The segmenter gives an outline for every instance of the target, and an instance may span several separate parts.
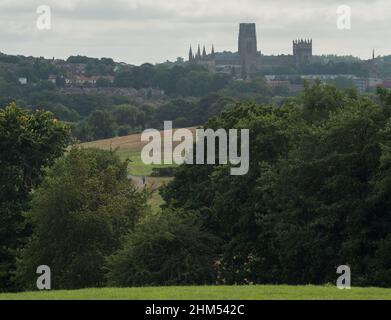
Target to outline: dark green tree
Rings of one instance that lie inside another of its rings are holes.
[[[124,247],[109,259],[108,267],[110,271],[107,276],[109,286],[120,286],[171,285],[210,284],[215,282],[217,277],[216,270],[218,239],[202,229],[193,213],[176,210],[167,209],[156,215],[147,216],[136,228],[135,232],[128,237]]]
[[[389,250],[391,233],[390,216],[389,160],[391,147],[390,128],[391,93],[380,90],[378,101],[360,96],[352,90],[340,91],[331,86],[317,83],[313,86],[306,86],[303,95],[297,99],[290,100],[281,107],[251,104],[240,104],[208,122],[207,127],[215,129],[245,128],[250,130],[250,170],[247,175],[238,177],[230,176],[227,166],[185,165],[176,170],[175,178],[162,192],[164,199],[172,206],[186,210],[198,210],[201,225],[210,233],[223,240],[220,248],[222,277],[229,283],[245,283],[322,284],[335,281],[337,266],[347,264],[353,268],[355,285],[391,286]]]
[[[109,138],[114,137],[116,132],[116,127],[117,125],[114,118],[111,113],[101,110],[97,110],[90,115],[86,121],[87,126],[90,132],[90,137],[91,135],[92,140],[97,140]]]
[[[69,130],[62,124],[53,119],[52,113],[41,111],[33,113],[18,108],[14,103],[0,110],[0,230],[0,290],[10,290],[14,288],[13,284],[10,279],[15,267],[15,257],[16,249],[22,244],[29,233],[29,229],[26,225],[23,213],[29,208],[29,201],[31,192],[41,182],[44,172],[44,167],[51,165],[56,158],[61,156],[69,141]]]
[[[145,210],[147,192],[138,192],[127,178],[127,162],[121,162],[117,154],[106,151],[91,149],[82,149],[74,147],[67,155],[60,159],[48,170],[47,175],[42,184],[34,193],[31,211],[27,214],[33,228],[33,233],[28,243],[21,253],[15,280],[22,289],[34,289],[36,277],[35,271],[38,265],[47,265],[51,268],[53,289],[68,289],[103,286],[104,282],[104,266],[106,257],[111,255],[121,246],[124,236],[132,231],[136,222]]]

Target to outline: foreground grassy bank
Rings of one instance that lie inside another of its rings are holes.
[[[391,289],[369,288],[353,288],[350,290],[339,290],[334,286],[204,286],[198,287],[159,287],[137,288],[112,288],[41,292],[31,292],[12,294],[0,294],[0,300],[110,300],[197,300],[201,299],[212,300],[311,300],[391,300]]]

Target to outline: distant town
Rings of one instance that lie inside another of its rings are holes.
[[[212,74],[223,75],[234,80],[247,80],[258,77],[263,77],[271,89],[280,88],[295,95],[302,90],[304,80],[311,82],[318,80],[325,83],[332,83],[344,87],[353,86],[361,93],[368,92],[379,86],[391,89],[391,56],[381,57],[376,57],[374,48],[367,50],[372,53],[372,59],[362,60],[352,56],[317,56],[313,54],[313,48],[317,43],[311,39],[298,39],[292,41],[292,55],[264,55],[259,48],[255,23],[241,23],[239,27],[238,46],[238,52],[219,51],[212,45],[209,53],[204,45],[190,46],[188,59],[179,58],[174,62],[168,61],[159,65],[167,68],[192,65],[201,67]],[[140,96],[151,95],[158,99],[165,96],[166,90],[153,85],[147,88],[143,86],[141,94],[124,85],[118,84],[117,76],[131,70],[136,66],[121,62],[115,62],[109,58],[97,59],[79,56],[73,56],[66,60],[56,59],[46,60],[51,66],[52,73],[48,73],[46,80],[59,87],[62,93],[95,92],[98,87],[101,93],[130,96]],[[22,58],[18,56],[9,56],[0,54],[0,68],[18,73],[18,81],[20,85],[26,85],[33,81],[29,75],[23,73],[23,67],[13,71],[12,63]],[[46,59],[42,58],[24,57],[24,62],[37,63]]]

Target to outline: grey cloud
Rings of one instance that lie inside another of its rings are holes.
[[[206,43],[209,48],[213,42],[218,50],[236,50],[238,26],[241,21],[252,21],[257,23],[260,50],[270,54],[289,53],[291,49],[291,41],[295,38],[310,37],[314,39],[314,49],[317,54],[326,53],[351,54],[368,58],[373,46],[378,48],[381,55],[391,53],[391,47],[389,43],[391,22],[391,2],[387,0],[327,0],[164,0],[66,0],[46,0],[45,4],[51,5],[53,30],[46,32],[35,30],[36,8],[43,0],[2,0],[0,4],[1,51],[5,52],[52,57],[65,57],[71,54],[83,54],[96,57],[107,56],[130,63],[157,62],[186,55],[189,44]],[[336,7],[341,4],[349,4],[352,8],[352,18],[353,28],[349,31],[341,31],[336,28]]]

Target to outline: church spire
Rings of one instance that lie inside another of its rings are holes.
[[[193,61],[194,59],[192,48],[191,44],[190,46],[189,55],[189,61]]]
[[[213,58],[215,57],[215,53],[214,44],[212,44],[212,49],[211,54]]]
[[[199,59],[201,58],[201,52],[200,45],[198,45],[197,55],[196,58]]]
[[[373,49],[372,58],[374,61],[375,59],[375,49]]]
[[[206,57],[207,53],[206,52],[205,46],[204,44],[203,49],[202,56],[205,57]]]

